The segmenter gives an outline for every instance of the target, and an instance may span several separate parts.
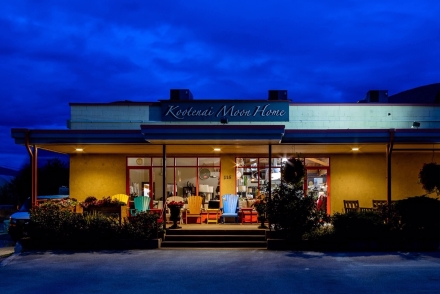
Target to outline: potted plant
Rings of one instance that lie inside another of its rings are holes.
[[[265,199],[257,199],[252,205],[255,209],[257,212],[258,216],[258,220],[260,223],[259,229],[264,229],[268,228],[265,224],[266,216],[265,218],[266,206],[267,203]]]
[[[438,165],[434,162],[430,163],[425,163],[420,171],[418,176],[419,180],[422,185],[424,190],[429,193],[437,192],[437,195],[440,195],[440,165]]]
[[[85,201],[80,203],[80,204],[85,212],[91,212],[89,213],[98,212],[109,216],[113,215],[117,215],[121,224],[122,220],[127,216],[127,212],[126,203],[119,201],[115,199],[111,199],[111,197],[105,197],[100,200],[92,196],[90,196],[85,199]]]
[[[167,204],[167,205],[170,210],[170,220],[173,221],[173,225],[169,228],[172,229],[178,229],[182,227],[177,226],[177,222],[180,218],[180,214],[181,208],[184,206],[184,202],[182,201],[172,201]]]

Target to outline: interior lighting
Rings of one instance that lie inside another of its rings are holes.
[[[218,151],[217,152],[222,150],[219,148],[214,148],[214,151]]]
[[[359,148],[358,147],[354,147],[350,150],[355,151],[359,151]]]
[[[84,151],[83,150],[83,148],[76,148],[75,151],[80,152]]]

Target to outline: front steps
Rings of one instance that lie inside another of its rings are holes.
[[[265,230],[254,229],[252,230],[196,230],[167,229],[164,239],[161,244],[161,248],[254,248],[267,249],[267,244],[265,234]]]

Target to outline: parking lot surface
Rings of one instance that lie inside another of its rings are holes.
[[[239,250],[221,249],[190,249],[159,249],[153,250],[108,251],[88,252],[51,251],[41,252],[25,252],[8,257],[0,262],[0,293],[206,293],[214,292],[229,293],[439,293],[440,285],[440,252],[411,253],[399,252],[395,253],[343,252],[303,252],[244,249]]]

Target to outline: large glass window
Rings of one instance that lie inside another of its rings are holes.
[[[180,196],[186,198],[191,195],[199,195],[204,197],[206,203],[211,199],[219,199],[220,191],[220,157],[205,157],[201,158],[195,157],[167,157],[166,180],[165,187],[167,196]],[[129,189],[132,195],[140,195],[143,183],[148,183],[150,186],[150,196],[155,200],[162,200],[163,190],[163,171],[162,158],[132,158],[127,158]]]
[[[251,199],[257,197],[262,185],[267,184],[270,176],[272,188],[280,184],[282,179],[281,171],[282,163],[286,158],[272,158],[271,167],[269,171],[269,158],[236,158],[236,188],[237,194],[244,198]],[[318,209],[325,211],[329,211],[329,171],[330,167],[329,162],[329,158],[304,158],[304,163],[307,170],[304,181],[304,194],[308,197],[313,197],[317,204]]]

